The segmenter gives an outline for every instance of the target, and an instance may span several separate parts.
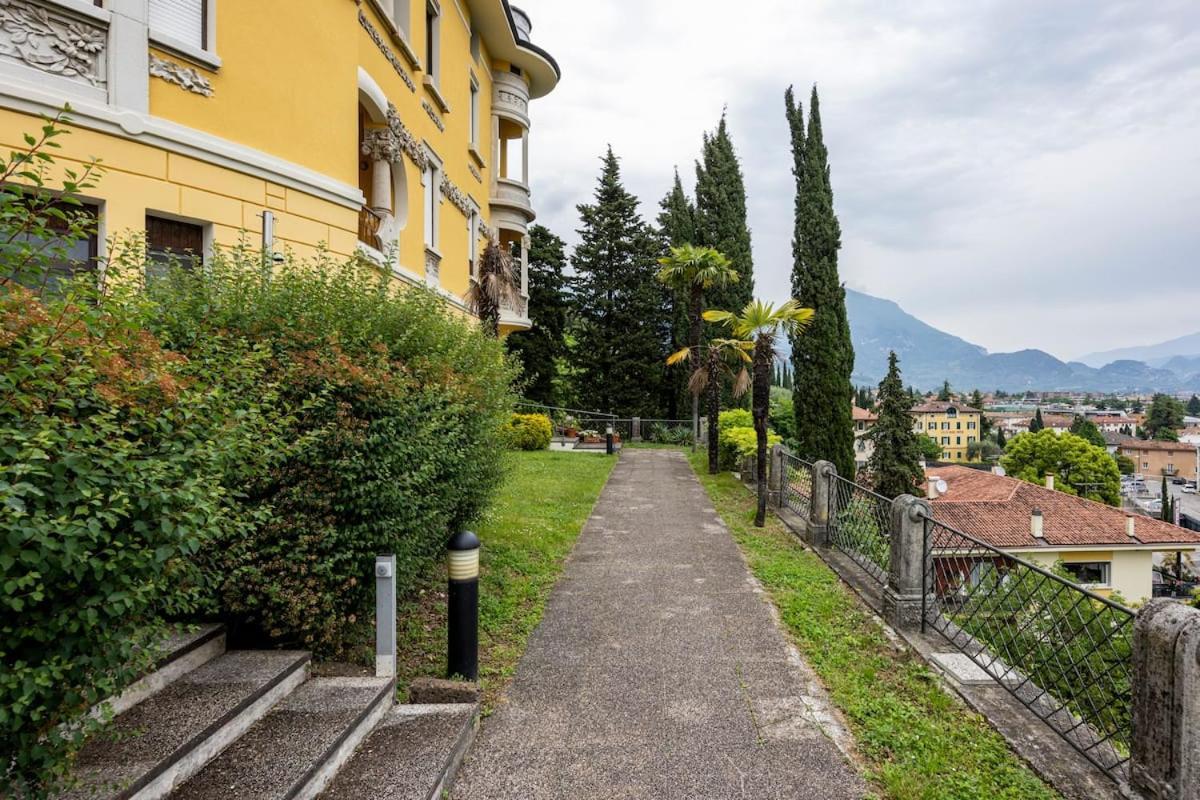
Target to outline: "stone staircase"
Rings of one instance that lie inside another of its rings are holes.
[[[394,680],[374,677],[309,677],[310,655],[300,651],[226,651],[223,626],[209,625],[171,637],[152,671],[110,704],[117,716],[81,751],[74,770],[79,783],[61,799],[150,800],[169,797],[190,800],[284,800],[329,797],[428,800],[442,795],[472,738],[478,720],[476,705],[394,705]]]

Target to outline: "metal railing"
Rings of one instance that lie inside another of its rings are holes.
[[[889,569],[891,546],[891,515],[892,501],[854,482],[834,474],[830,476],[828,527],[829,541],[861,567],[872,579],[881,584],[886,583]]]
[[[929,518],[925,519],[923,629],[933,628],[1099,768],[1119,782],[1126,778],[1132,735],[1132,644],[1134,612],[1050,570],[997,549],[964,532]]]
[[[784,469],[783,496],[784,504],[791,510],[805,518],[809,518],[812,507],[813,475],[813,465],[809,462],[794,456],[789,453],[785,453],[783,459]]]

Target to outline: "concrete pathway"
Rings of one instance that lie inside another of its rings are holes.
[[[667,450],[625,450],[580,538],[500,708],[486,720],[455,784],[454,798],[568,798],[575,800],[630,798],[859,798],[867,789],[833,740],[846,735],[829,714],[822,690],[786,643],[761,590],[751,577],[739,551],[680,452]]]

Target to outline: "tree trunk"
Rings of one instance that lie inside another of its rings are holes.
[[[708,425],[708,451],[709,473],[715,475],[719,471],[718,454],[718,423],[720,394],[719,377],[719,365],[715,352],[709,358],[707,365],[708,375],[707,393],[708,405],[707,411]]]
[[[703,295],[702,288],[693,285],[690,295],[688,345],[691,349],[693,365],[693,370],[699,357],[698,350],[702,333],[702,317]],[[694,453],[700,432],[699,395],[692,394],[692,432],[693,437],[692,448]]]
[[[754,525],[762,528],[765,524],[767,501],[767,431],[768,427],[771,367],[774,355],[770,337],[760,336],[755,345],[753,372],[752,397],[752,410],[757,443],[756,464],[757,508]]]

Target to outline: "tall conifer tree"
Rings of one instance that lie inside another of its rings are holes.
[[[557,361],[566,355],[565,334],[568,303],[564,285],[564,270],[566,265],[565,242],[544,226],[534,225],[529,229],[530,243],[528,262],[529,301],[528,312],[532,324],[529,330],[511,333],[504,341],[510,353],[514,353],[523,366],[524,396],[530,400],[551,405],[562,405],[556,386]]]
[[[924,479],[920,465],[921,453],[920,442],[912,424],[909,397],[903,386],[895,352],[891,350],[888,361],[888,372],[878,389],[878,420],[868,435],[874,443],[874,450],[866,468],[872,477],[876,491],[890,498],[913,491]]]
[[[655,280],[660,243],[638,213],[638,201],[621,183],[618,159],[608,147],[592,203],[577,206],[581,217],[580,240],[571,259],[575,274],[570,280],[579,326],[574,353],[581,401],[588,407],[623,416],[659,416],[670,323],[664,288]]]
[[[723,113],[715,133],[704,135],[701,160],[696,165],[695,243],[715,248],[729,258],[733,267],[740,275],[737,282],[713,291],[707,298],[708,308],[739,311],[754,297],[753,267],[750,231],[747,224],[746,195],[743,177]]]
[[[658,232],[662,243],[662,255],[666,254],[671,247],[697,243],[695,206],[684,190],[679,174],[676,169],[672,188],[659,203],[660,209],[657,219]],[[693,413],[694,397],[687,388],[689,371],[685,365],[669,368],[664,383],[664,405],[667,416],[673,419],[680,419]],[[688,340],[689,327],[688,298],[666,289],[669,293],[671,338],[670,352],[675,352],[679,349],[690,344]]]
[[[852,416],[849,399],[852,395],[851,376],[854,358],[845,303],[845,291],[838,277],[837,254],[840,247],[840,228],[834,209],[828,157],[823,138],[816,86],[812,91],[807,131],[801,106],[795,100],[790,86],[785,95],[786,114],[790,126],[796,188],[793,248],[792,294],[801,306],[813,308],[816,314],[807,333],[792,340],[792,357],[795,380],[793,395],[797,442],[800,455],[831,460],[842,475],[853,475],[855,465]]]

